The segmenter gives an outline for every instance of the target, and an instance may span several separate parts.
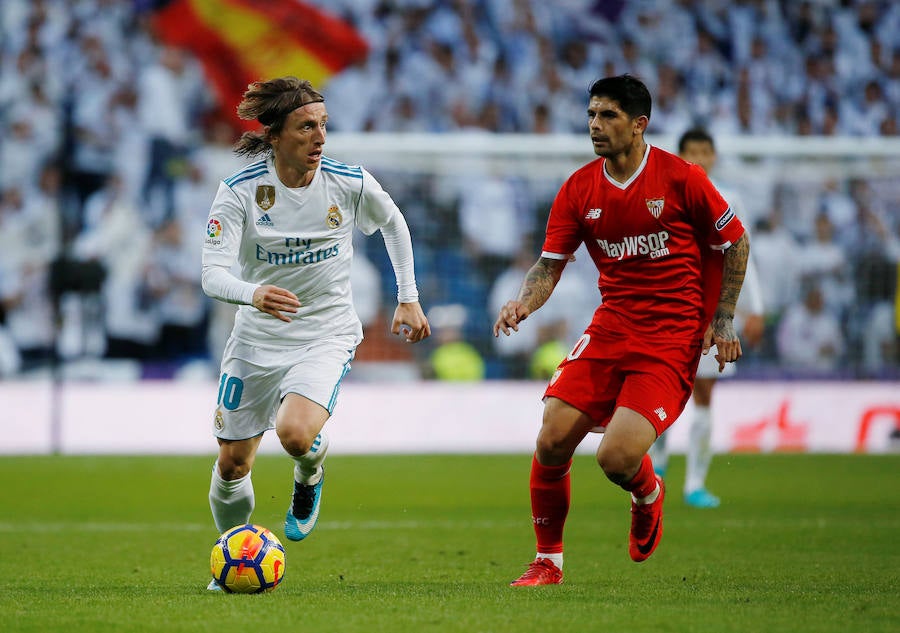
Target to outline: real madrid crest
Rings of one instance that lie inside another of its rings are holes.
[[[256,194],[255,199],[258,206],[265,211],[269,210],[275,203],[275,187],[271,185],[259,185],[256,190]]]
[[[221,431],[224,427],[224,419],[221,410],[217,409],[215,413],[214,423],[215,429]]]
[[[341,226],[342,222],[342,215],[337,205],[333,205],[329,208],[326,219],[327,226],[331,229],[336,229]]]
[[[649,211],[654,218],[658,219],[663,211],[665,201],[664,198],[659,198],[657,199],[646,199],[646,204]]]

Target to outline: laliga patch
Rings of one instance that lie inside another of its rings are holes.
[[[664,198],[660,198],[656,199],[647,199],[645,200],[648,210],[655,219],[659,219],[663,211],[664,206],[665,202]]]
[[[735,216],[733,210],[729,207],[723,215],[716,221],[715,226],[717,230],[721,231]]]
[[[337,205],[332,205],[329,209],[327,213],[326,222],[328,228],[333,230],[339,228],[342,223],[342,215]]]
[[[208,221],[206,233],[205,246],[213,248],[219,248],[223,246],[224,241],[222,236],[223,234],[223,228],[221,223],[216,217],[211,217]]]

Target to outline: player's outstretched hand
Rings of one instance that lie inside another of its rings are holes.
[[[416,343],[428,337],[431,333],[430,326],[419,302],[413,302],[409,303],[399,303],[395,311],[392,322],[391,330],[394,335],[403,335],[407,343]]]
[[[510,300],[501,309],[498,317],[493,327],[493,333],[496,338],[501,331],[507,336],[511,334],[510,330],[518,331],[518,324],[527,318],[529,312],[525,306],[520,302],[515,300]]]
[[[285,289],[272,285],[262,285],[254,291],[252,303],[254,307],[261,311],[271,315],[285,322],[290,322],[291,318],[286,313],[296,313],[301,304],[295,294]]]

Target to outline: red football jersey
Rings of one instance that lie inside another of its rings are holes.
[[[602,295],[602,304],[595,313],[594,322],[610,327],[615,322],[627,323],[630,330],[643,335],[688,338],[703,334],[711,319],[720,293],[723,251],[743,235],[744,227],[701,168],[663,150],[648,145],[641,166],[627,182],[619,183],[606,174],[603,157],[591,162],[574,173],[562,186],[554,201],[549,218],[542,256],[557,259],[568,258],[583,241],[599,271],[598,286]],[[622,318],[604,322],[604,314],[609,310]]]

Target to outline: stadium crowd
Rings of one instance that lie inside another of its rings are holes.
[[[187,52],[161,43],[149,24],[154,2],[119,0],[4,0],[0,13],[0,377],[41,370],[60,358],[129,359],[141,375],[171,375],[187,366],[215,367],[232,312],[201,294],[200,251],[207,214],[219,181],[241,165],[230,149],[237,135],[213,96],[200,63]],[[585,133],[584,107],[587,87],[598,76],[630,72],[644,79],[654,97],[649,133],[675,135],[700,124],[716,137],[749,136],[895,137],[900,119],[900,4],[884,0],[779,1],[771,0],[562,0],[305,0],[342,16],[362,33],[372,47],[365,61],[334,76],[324,85],[332,132],[527,133]],[[767,329],[762,346],[749,352],[742,375],[897,376],[899,362],[895,304],[900,246],[900,186],[895,175],[855,173],[795,183],[783,177],[764,184],[770,195],[747,195],[745,217],[765,299]],[[536,242],[557,185],[486,170],[460,184],[456,177],[373,170],[407,216],[414,237],[423,306],[436,308],[434,346],[466,344],[465,355],[477,369],[465,378],[540,376],[588,319],[577,292],[546,310],[538,326],[509,349],[489,337],[497,297],[510,297],[539,246]],[[360,245],[354,292],[369,337],[378,343],[395,290],[383,246]],[[411,359],[430,377],[442,373],[424,357]],[[758,182],[744,187],[748,194],[760,191]]]

